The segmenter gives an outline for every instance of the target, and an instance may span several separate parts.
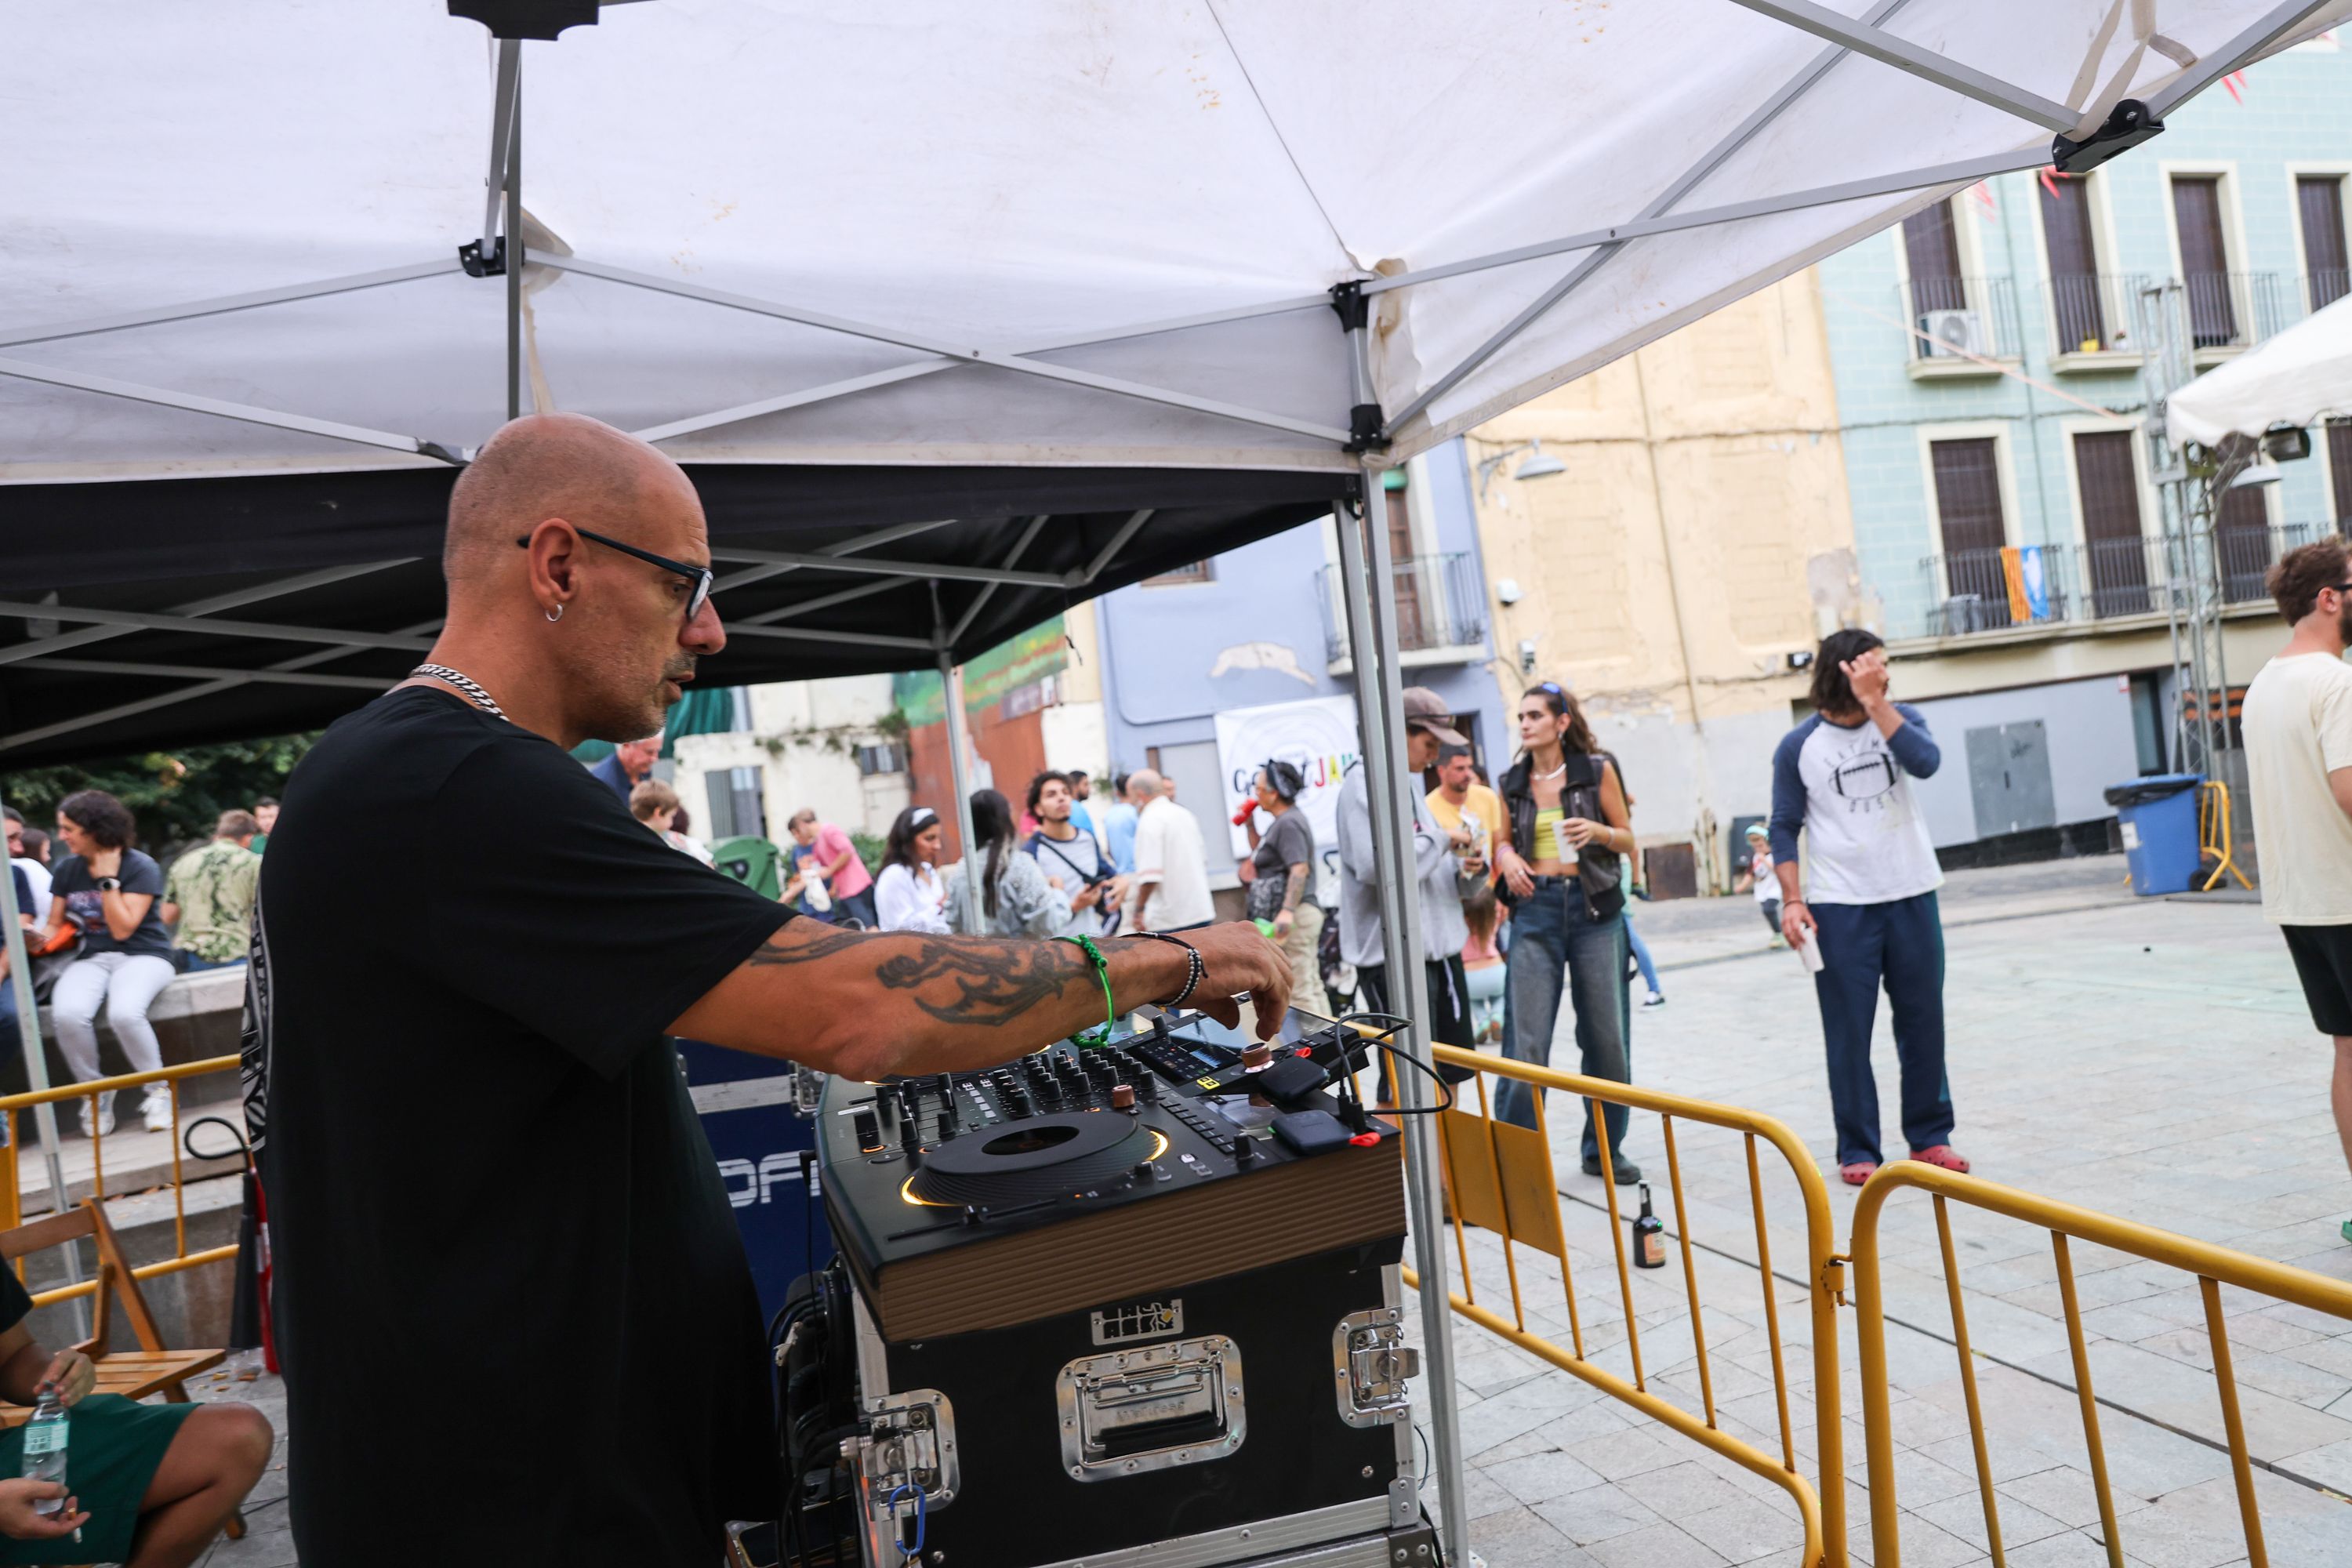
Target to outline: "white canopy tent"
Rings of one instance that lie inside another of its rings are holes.
[[[0,29],[0,763],[217,726],[286,728],[394,680],[434,626],[438,500],[451,466],[517,408],[579,409],[660,441],[705,488],[738,637],[712,679],[954,661],[1055,605],[1362,495],[1361,478],[1602,363],[1986,175],[2050,163],[2079,170],[2154,135],[2169,108],[2231,70],[2347,13],[2345,0],[1221,0],[1109,7],[1072,0],[972,5],[448,0],[499,37],[423,0],[26,3]],[[1467,1563],[1433,1137],[1417,1117],[1409,1131],[1433,1427],[1448,1553]],[[1392,761],[1399,668],[1385,529],[1339,530],[1366,755]],[[1386,885],[1391,973],[1418,969],[1417,914]],[[1370,772],[1387,864],[1406,831],[1393,768]]]
[[[2300,323],[2210,371],[2172,394],[2166,403],[2166,424],[2175,437],[2217,447],[2231,434],[2258,437],[2275,426],[2306,427],[2327,416],[2352,415],[2352,296],[2317,311]]]

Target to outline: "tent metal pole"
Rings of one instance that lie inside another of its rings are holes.
[[[404,636],[229,620],[0,600],[0,616],[85,622],[141,629],[181,631],[265,640],[284,640],[418,652],[430,650],[429,639]]]
[[[1735,4],[1785,25],[1836,43],[1848,49],[2060,133],[2070,133],[2083,118],[2083,111],[2036,94],[1808,0],[1734,0]]]
[[[963,911],[963,925],[966,934],[982,935],[982,906],[977,879],[980,868],[974,851],[974,831],[971,797],[973,790],[967,718],[964,710],[961,667],[953,657],[936,584],[930,589],[934,624],[939,635],[938,666],[942,680],[943,713],[950,752],[950,778],[961,854],[964,866],[967,891]]]
[[[277,580],[234,592],[173,606],[167,613],[182,616],[205,616],[264,600],[321,586],[409,563],[413,558],[402,558],[327,569]],[[0,648],[0,666],[32,658],[49,659],[55,655],[131,634],[128,628],[95,627]]]
[[[816,611],[906,586],[902,581],[892,579],[881,579],[764,612],[729,625],[733,626],[769,626]]]
[[[38,327],[0,328],[0,348],[37,343],[238,311],[277,304],[385,286],[462,270],[455,258],[442,257],[425,262],[263,290]]]
[[[77,715],[73,719],[0,736],[0,752],[58,735],[105,724],[118,719],[202,699],[253,682],[260,672],[226,677],[184,689]],[[356,650],[349,647],[329,647],[276,661],[263,668],[268,671],[300,670],[347,657]],[[439,616],[396,629],[399,635],[412,636],[435,632],[443,624]]]
[[[1112,539],[1087,565],[1080,585],[1091,583],[1143,527],[1153,515],[1156,509],[1145,508],[1132,513]]]
[[[393,679],[299,673],[250,672],[221,667],[178,664],[160,664],[117,660],[44,658],[31,662],[26,668],[84,673],[99,673],[169,678],[215,679],[235,677],[256,683],[379,691],[394,683]]]
[[[499,44],[490,152],[486,182],[485,204],[479,253],[486,258],[493,253],[504,194],[508,190],[509,140],[514,122],[514,104],[521,49],[520,39],[500,38]],[[514,233],[510,223],[506,232]]]
[[[1211,415],[1345,445],[1349,433],[1334,426],[1035,360],[1003,350],[966,347],[922,333],[899,330],[572,257],[549,257],[541,264],[555,268],[902,347],[957,362],[989,366]]]
[[[720,544],[712,548],[713,559],[866,575],[877,575],[1055,589],[1070,586],[1069,576],[1061,573],[1028,572],[999,567],[953,565],[845,555],[764,551]]]
[[[1407,1043],[1426,1046],[1428,1014],[1412,841],[1411,804],[1400,791],[1405,751],[1401,728],[1392,721],[1402,710],[1392,571],[1383,522],[1376,521],[1369,500],[1337,515],[1341,584],[1356,673],[1355,691],[1380,889],[1390,1007],[1412,1021]],[[1465,1568],[1471,1563],[1465,1472],[1460,1438],[1437,1141],[1431,1115],[1401,1116],[1406,1147],[1407,1199],[1419,1287],[1425,1393],[1446,1562]],[[1412,1070],[1392,1069],[1402,1109],[1431,1107],[1426,1080]],[[1364,469],[1365,496],[1378,494],[1378,468]]]
[[[1000,583],[991,582],[982,586],[958,619],[946,639],[950,646],[958,644],[988,603],[993,598]],[[1016,566],[1019,561],[1050,520],[1050,514],[1038,514],[1027,524],[1004,559],[1007,568]]]
[[[504,186],[505,208],[505,279],[507,342],[508,419],[520,417],[525,400],[525,372],[522,338],[522,288],[525,259],[521,224],[522,129],[520,99],[520,41],[501,40],[501,77],[508,78],[509,120],[507,136]],[[507,71],[506,51],[510,48],[516,53],[511,74]]]
[[[13,359],[0,358],[0,376],[13,377],[317,436],[452,461],[446,450],[414,437],[314,418]]]
[[[2221,78],[2245,66],[2252,58],[2314,14],[2326,9],[2330,0],[2286,0],[2186,71],[2174,82],[2147,100],[2148,108],[2155,118],[2162,119],[2174,108]]]
[[[1603,245],[1830,205],[1941,186],[1967,184],[1990,176],[2048,165],[2051,161],[2048,148],[2040,146],[1974,157],[1686,212],[1633,218],[1616,225],[1481,256],[1362,281],[1362,291],[1369,295]]]
[[[828,557],[848,555],[950,525],[959,519],[939,519],[880,527],[819,549],[813,553]],[[760,566],[717,580],[713,595],[730,592],[740,587],[803,569],[795,566]],[[768,618],[783,618],[784,612],[772,612],[767,616],[751,617],[755,622]],[[793,612],[812,606],[803,605],[787,607]]]
[[[846,645],[930,652],[939,647],[937,640],[910,637],[774,625],[740,623],[731,628],[730,635],[804,641],[823,641]]]
[[[1673,181],[1640,211],[1639,219],[1652,219],[1669,212],[1693,190],[1799,99],[1849,52],[1841,44],[1823,50]],[[1556,285],[1554,305],[1580,287],[1619,254],[1623,244],[1613,242],[1601,246],[1584,258]],[[1874,26],[1907,4],[1907,0],[1880,0],[1860,19],[1864,25]],[[1406,415],[1418,414],[1425,401],[1410,405]],[[1431,396],[1442,395],[1440,387]]]
[[[31,970],[11,875],[0,874],[0,929],[5,929],[5,950],[10,975],[0,985],[7,987],[13,1004],[29,1088],[36,1092],[50,1089],[45,1047],[33,994]],[[35,1107],[35,1120],[42,1145],[49,1187],[49,1213],[64,1214],[68,1191],[62,1172],[55,1104],[47,1101]],[[78,1249],[70,1242],[62,1247],[68,1283],[82,1282]],[[87,1332],[82,1300],[74,1302],[77,1333]],[[0,1149],[0,1157],[16,1161],[16,1148]],[[37,911],[35,918],[46,918],[47,910]]]
[[[1946,184],[1965,184],[1995,174],[2049,163],[2048,151],[2039,149],[1993,155],[1684,214],[1642,218],[1611,228],[1378,280],[1364,286],[1367,294],[1572,250],[1601,247],[1605,253],[1577,267],[1412,400],[1386,424],[1390,433],[1400,429],[1507,346],[1580,285],[1597,265],[1631,239],[1800,209]]]

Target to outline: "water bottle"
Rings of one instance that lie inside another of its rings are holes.
[[[57,1482],[61,1488],[66,1483],[69,1415],[56,1387],[44,1384],[33,1414],[24,1427],[22,1477],[26,1479]],[[66,1500],[62,1490],[58,1496],[37,1500],[32,1504],[35,1513],[49,1517],[61,1511]]]

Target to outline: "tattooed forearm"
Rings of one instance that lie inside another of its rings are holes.
[[[1019,943],[988,939],[953,940],[925,936],[912,953],[897,954],[879,964],[875,976],[886,989],[914,992],[913,1000],[924,1012],[940,1021],[992,1027],[1013,1021],[1047,1000],[1058,997],[1070,981],[1092,982],[1091,965],[1076,947],[1062,943]],[[920,989],[941,980],[954,986],[952,1002],[922,994]]]
[[[751,955],[748,963],[761,966],[792,966],[831,958],[870,942],[878,942],[874,977],[887,990],[917,993],[911,998],[926,1014],[943,1022],[993,1027],[1013,1021],[1047,1000],[1058,997],[1070,981],[1093,984],[1092,965],[1076,947],[1062,943],[1019,942],[990,938],[960,938],[912,933],[878,933],[827,930],[807,935],[789,926]]]

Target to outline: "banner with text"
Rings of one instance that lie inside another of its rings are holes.
[[[1353,700],[1343,697],[1324,697],[1223,711],[1214,717],[1220,762],[1228,794],[1215,807],[1228,822],[1232,851],[1238,860],[1251,853],[1246,830],[1231,821],[1240,803],[1250,795],[1256,772],[1271,758],[1297,765],[1306,782],[1297,804],[1314,830],[1318,865],[1316,897],[1326,906],[1336,904],[1339,896],[1338,811],[1339,786],[1347,770],[1358,762],[1360,752]],[[1262,834],[1271,822],[1262,811],[1255,818]]]

